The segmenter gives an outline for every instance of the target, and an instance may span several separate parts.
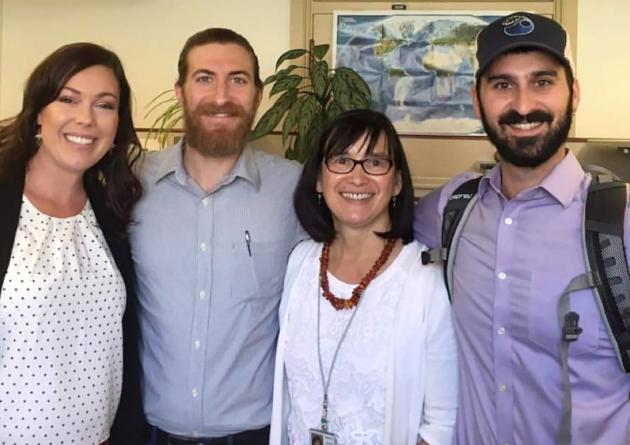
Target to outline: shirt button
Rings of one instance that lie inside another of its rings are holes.
[[[205,298],[206,294],[204,290],[201,290],[199,293],[199,297],[202,301]]]
[[[507,390],[507,386],[506,384],[503,384],[499,385],[499,391],[501,392],[505,392]]]
[[[195,398],[198,396],[198,392],[196,388],[193,388],[191,392],[192,393],[192,397]]]
[[[194,343],[194,347],[195,349],[199,349],[200,347],[200,342],[199,340],[195,340]]]
[[[505,218],[504,222],[505,222],[506,225],[511,225],[513,221],[511,218]]]
[[[502,280],[506,279],[507,275],[504,273],[502,272],[498,274],[498,278]]]
[[[204,198],[202,201],[202,203],[204,207],[208,205],[209,201],[209,199],[208,198]]]
[[[207,249],[207,244],[204,242],[203,241],[200,245],[200,247],[201,251],[205,252]]]
[[[497,332],[500,335],[504,335],[505,333],[505,329],[504,327],[500,327]]]

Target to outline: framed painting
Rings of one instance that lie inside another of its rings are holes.
[[[386,114],[401,134],[483,135],[483,128],[473,109],[471,94],[476,66],[476,36],[488,23],[508,13],[504,11],[485,12],[449,11],[442,12],[394,11],[339,12],[335,10],[333,30],[333,62],[335,66],[347,66],[358,72],[369,85],[372,93],[371,107]]]

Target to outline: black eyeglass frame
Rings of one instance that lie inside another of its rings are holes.
[[[369,157],[361,160],[357,160],[352,158],[348,156],[335,156],[324,159],[324,163],[329,171],[336,174],[348,174],[352,172],[355,168],[358,163],[365,173],[371,176],[383,176],[389,173],[394,165],[394,160],[387,158],[379,158]],[[375,160],[373,159],[377,159],[388,163],[388,167],[386,171],[382,173],[372,173],[367,170],[364,164],[365,162]],[[352,167],[347,171],[342,172],[333,170],[328,163],[331,160],[337,158],[342,158],[352,162]]]

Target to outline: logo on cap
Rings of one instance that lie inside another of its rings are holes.
[[[525,16],[519,15],[514,15],[516,16],[511,16],[502,22],[502,26],[504,27],[504,33],[509,36],[521,36],[529,34],[534,31],[534,24],[531,19]]]

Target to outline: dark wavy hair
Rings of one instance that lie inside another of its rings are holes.
[[[385,135],[388,154],[393,160],[395,172],[400,175],[402,187],[397,197],[395,206],[390,203],[389,212],[391,227],[388,232],[376,234],[387,239],[402,239],[405,244],[413,239],[412,225],[413,227],[414,194],[409,167],[401,142],[390,120],[383,114],[365,109],[348,111],[340,115],[325,128],[317,144],[311,151],[311,155],[305,164],[294,195],[294,206],[300,223],[314,240],[320,242],[332,241],[336,235],[331,213],[325,202],[319,203],[316,184],[324,164],[324,160],[334,156],[347,153],[351,145],[367,135],[367,155],[372,153],[381,134]]]
[[[133,126],[130,87],[119,59],[115,53],[93,43],[73,43],[59,48],[43,60],[35,69],[26,82],[21,111],[14,117],[5,121],[0,129],[0,177],[5,178],[25,167],[38,149],[35,137],[38,131],[37,118],[42,109],[55,100],[71,77],[85,69],[97,65],[104,66],[112,70],[119,84],[120,94],[118,113],[119,123],[114,141],[115,147],[84,174],[84,184],[88,187],[99,185],[103,188],[107,204],[121,221],[126,224],[130,222],[132,208],[142,195],[141,184],[132,171],[132,167],[139,159],[141,152],[140,142]]]
[[[254,81],[255,85],[258,90],[262,90],[263,85],[260,74],[259,62],[253,48],[247,39],[241,35],[230,29],[222,28],[209,28],[198,32],[187,39],[183,48],[180,53],[178,61],[178,78],[176,83],[180,88],[184,85],[188,71],[188,53],[195,47],[213,43],[220,44],[234,44],[242,47],[250,56],[252,61]]]

